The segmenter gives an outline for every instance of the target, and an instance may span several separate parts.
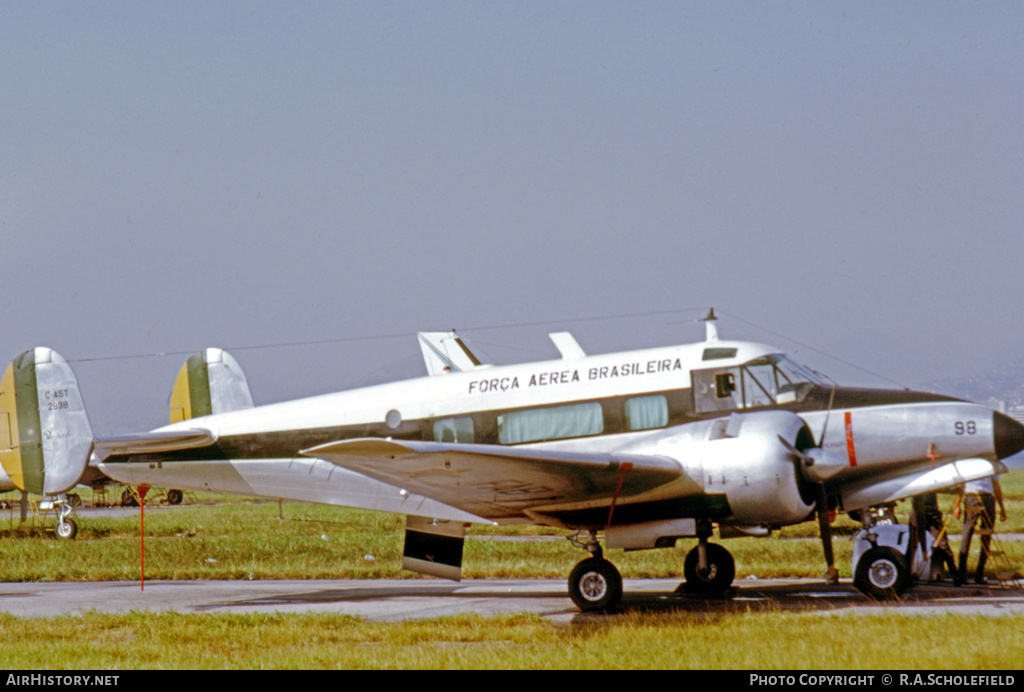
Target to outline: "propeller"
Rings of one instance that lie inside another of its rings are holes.
[[[827,494],[825,490],[825,481],[840,470],[843,466],[844,460],[828,452],[821,446],[824,442],[837,388],[834,384],[831,390],[825,419],[823,424],[819,442],[811,451],[816,464],[812,465],[814,471],[807,474],[817,481],[818,499],[816,503],[820,537],[827,567],[826,572],[826,582],[830,584],[838,584],[838,571],[835,566],[832,539],[831,523],[829,520]]]
[[[826,582],[830,584],[838,583],[838,571],[835,567],[831,525],[829,518],[828,501],[825,483],[847,465],[845,459],[822,448],[819,444],[814,442],[813,435],[806,427],[807,436],[814,445],[801,450],[779,435],[779,440],[792,455],[799,478],[814,486],[816,493],[815,505],[823,551],[827,566]],[[820,442],[824,441],[835,392],[833,387],[825,420],[822,430]]]

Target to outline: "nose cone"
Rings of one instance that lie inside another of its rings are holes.
[[[1001,413],[995,411],[993,421],[994,448],[997,458],[1002,459],[1009,457],[1024,449],[1024,425]]]

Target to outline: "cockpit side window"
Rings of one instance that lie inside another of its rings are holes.
[[[774,368],[770,362],[755,361],[742,367],[744,378],[744,401],[747,407],[753,407],[771,405],[776,403],[776,395],[777,389]]]
[[[692,371],[695,410],[700,413],[735,410],[789,403],[802,400],[811,389],[820,383],[820,379],[808,370],[794,363],[781,355],[772,355],[751,361],[739,366]]]
[[[742,393],[738,390],[741,379],[741,373],[739,368],[722,368],[709,370],[693,371],[693,389],[695,401],[695,408],[698,413],[718,411],[728,411],[743,407]]]

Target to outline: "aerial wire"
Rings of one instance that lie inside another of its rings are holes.
[[[679,309],[642,312],[623,314],[530,322],[519,322],[460,328],[459,333],[514,328],[520,328],[589,322],[665,315],[706,310],[706,308],[686,308]],[[407,338],[416,333],[404,332],[400,333],[343,337],[330,339],[312,340],[266,344],[233,346],[223,349],[229,351],[243,351],[303,347],[402,338]],[[114,356],[103,356],[68,359],[68,362],[77,363],[151,358],[175,356],[191,356],[196,350],[187,351],[166,351],[144,354],[134,354]]]
[[[527,322],[516,322],[465,327],[458,330],[461,334],[503,329],[575,324],[594,322],[695,313],[705,313],[708,307],[697,307],[627,313],[599,316]],[[229,351],[246,351],[317,346],[401,338],[408,338],[415,333],[403,332],[399,333],[342,337],[327,339],[233,346],[223,349]],[[822,350],[742,318],[719,308],[719,313],[746,325],[814,352],[820,355],[899,387],[906,388],[904,384],[833,355]],[[195,350],[182,351],[166,351],[144,354],[135,354],[68,359],[68,362],[77,363],[153,358],[175,356],[179,357],[192,355]],[[504,348],[545,355],[545,352],[500,345]],[[478,342],[482,345],[489,345],[484,342]]]

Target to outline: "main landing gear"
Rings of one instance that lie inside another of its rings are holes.
[[[622,598],[622,578],[616,567],[610,562],[604,559],[598,550],[596,555],[577,564],[569,576],[569,596],[580,610],[585,612],[614,610]]]
[[[569,596],[577,607],[584,612],[613,610],[621,600],[623,594],[622,577],[614,565],[603,557],[603,553],[594,531],[588,531],[586,543],[569,537],[575,544],[588,550],[592,556],[578,563],[571,572],[568,581]],[[735,562],[728,550],[717,544],[707,543],[707,536],[701,536],[698,545],[688,553],[684,561],[685,581],[676,592],[708,596],[722,595],[730,588],[735,576]]]
[[[735,563],[730,553],[722,545],[708,543],[706,538],[700,538],[697,546],[688,553],[684,561],[684,572],[685,582],[679,587],[686,593],[705,595],[720,595],[726,592],[733,582],[735,575]]]
[[[569,596],[579,609],[584,612],[613,610],[622,598],[622,578],[616,567],[610,562],[604,559],[602,550],[593,531],[587,531],[587,543],[583,544],[569,538],[591,552],[591,557],[578,563],[571,572],[568,580]]]

